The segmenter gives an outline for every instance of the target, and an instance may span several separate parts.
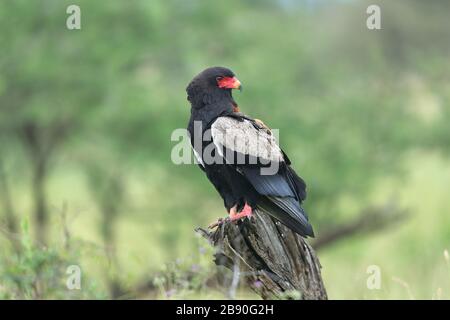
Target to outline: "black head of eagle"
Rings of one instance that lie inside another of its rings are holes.
[[[269,128],[260,120],[251,118],[241,112],[232,95],[232,89],[242,89],[241,83],[230,69],[222,67],[213,67],[206,69],[193,78],[186,89],[191,107],[191,115],[188,126],[192,147],[200,167],[223,199],[231,221],[238,221],[242,218],[251,216],[259,211],[267,213],[297,233],[303,236],[314,236],[313,229],[301,204],[306,199],[306,184],[292,169],[290,160],[278,145]]]

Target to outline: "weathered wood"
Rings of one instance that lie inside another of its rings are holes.
[[[308,300],[313,299],[328,299],[321,275],[319,261],[310,245],[301,237],[263,212],[256,211],[251,221],[246,219],[237,223],[225,222],[213,231],[207,231],[200,228],[196,229],[217,249],[215,255],[215,263],[220,266],[224,266],[233,271],[232,286],[236,287],[238,281],[243,280],[257,293],[264,299],[291,298],[296,298]]]

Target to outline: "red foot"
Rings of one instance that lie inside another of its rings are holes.
[[[230,211],[230,219],[231,221],[235,221],[245,217],[247,217],[251,218],[252,216],[252,209],[246,202],[245,205],[243,209],[238,213],[236,211],[236,207],[233,207]]]
[[[229,220],[230,221],[236,221],[241,219],[242,218],[246,217],[250,218],[253,216],[252,213],[252,208],[246,203],[243,208],[238,214],[237,209],[237,205],[231,208],[229,212],[229,217],[225,218],[226,219],[220,218],[219,217],[218,221],[213,223],[208,226],[208,228],[212,229],[221,225],[225,222]]]

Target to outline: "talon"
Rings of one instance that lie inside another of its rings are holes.
[[[244,207],[240,213],[244,215],[246,217],[247,217],[251,218],[253,215],[253,211],[251,207],[252,206],[250,206],[246,203]]]

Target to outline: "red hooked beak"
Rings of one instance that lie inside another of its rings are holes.
[[[242,90],[242,86],[240,81],[235,77],[222,77],[217,80],[218,86],[220,88],[235,89],[239,89],[241,92]]]

